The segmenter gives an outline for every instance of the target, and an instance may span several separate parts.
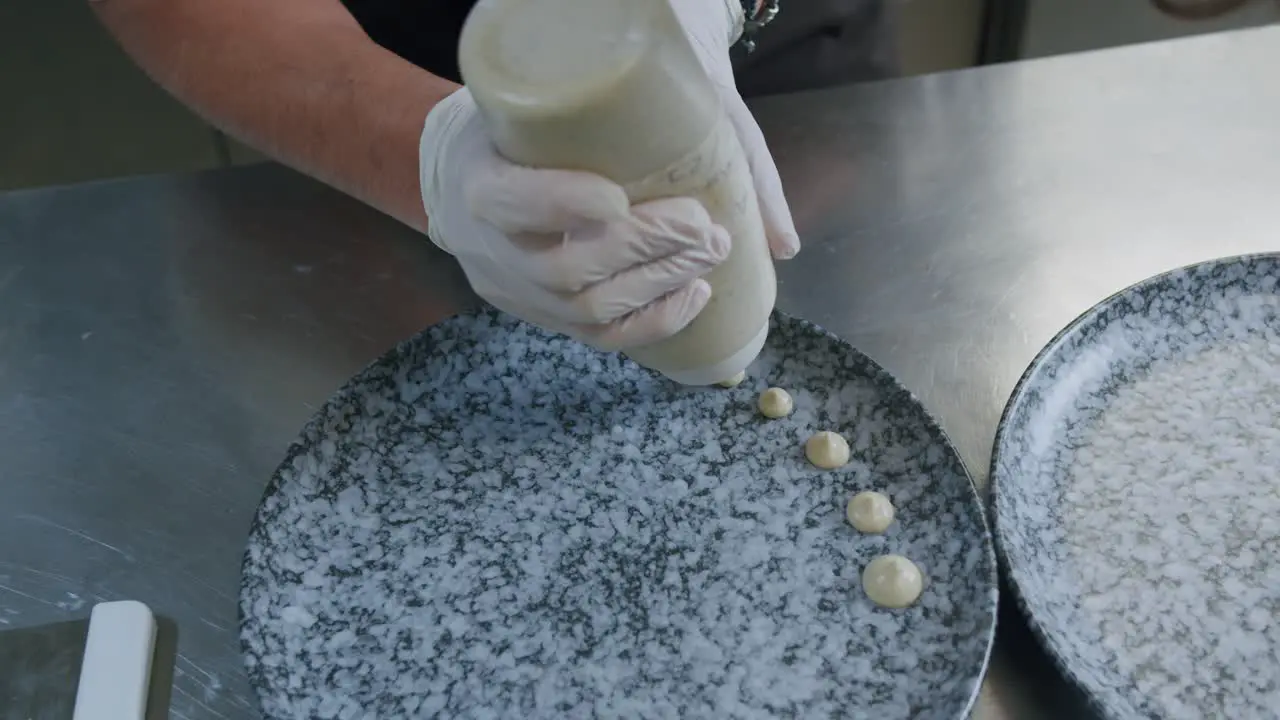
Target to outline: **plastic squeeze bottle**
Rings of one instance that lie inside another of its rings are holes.
[[[667,0],[480,0],[471,12],[461,35],[459,56],[462,75],[479,108],[497,150],[514,164],[591,171],[622,185],[633,204],[665,197],[686,196],[698,199],[734,240],[729,257],[705,277],[713,290],[708,304],[686,328],[667,340],[627,351],[635,361],[683,384],[704,385],[723,381],[744,370],[762,350],[776,296],[776,279],[745,154],[712,86]]]

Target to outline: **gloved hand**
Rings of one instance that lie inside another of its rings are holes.
[[[506,161],[493,149],[470,93],[464,87],[437,105],[427,118],[420,147],[421,182],[431,240],[457,258],[477,294],[501,310],[605,350],[620,350],[653,343],[675,334],[690,322],[710,300],[711,288],[701,277],[729,256],[731,241],[725,229],[713,223],[701,203],[689,198],[663,199],[631,207],[623,188],[605,178],[585,172],[525,168]]]
[[[732,241],[697,201],[686,198],[663,199],[630,207],[623,188],[604,178],[584,172],[524,168],[503,160],[492,147],[471,94],[464,88],[438,104],[427,117],[420,146],[421,185],[432,241],[457,257],[475,291],[494,306],[550,330],[560,332],[605,350],[621,350],[651,344],[677,333],[700,312],[711,296],[710,286],[700,278],[728,256]],[[741,8],[734,15],[729,0],[672,0],[681,21],[719,91],[750,162],[770,247],[776,258],[792,257],[800,247],[778,175],[759,130],[733,86],[727,48],[741,27]]]
[[[799,239],[776,166],[759,127],[736,88],[729,52],[730,48],[742,35],[745,19],[741,0],[669,0],[702,65],[720,94],[723,107],[734,127],[747,158],[758,197],[762,220],[771,251],[776,259],[789,259],[800,251]]]

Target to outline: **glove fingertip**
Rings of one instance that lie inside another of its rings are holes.
[[[783,232],[775,235],[771,238],[770,244],[773,256],[778,260],[789,260],[795,257],[799,253],[801,246],[798,236],[793,233],[787,233]]]
[[[689,303],[691,308],[695,306],[699,312],[708,303],[713,293],[713,289],[709,282],[701,277],[693,281],[691,290]]]
[[[713,289],[709,282],[701,278],[693,280],[683,291],[678,291],[672,294],[680,296],[678,309],[672,316],[666,329],[666,338],[685,329],[708,305],[713,294]]]
[[[801,244],[789,206],[781,190],[780,185],[764,184],[763,188],[757,180],[757,190],[759,194],[761,218],[770,249],[775,259],[784,260],[790,259],[800,252]]]

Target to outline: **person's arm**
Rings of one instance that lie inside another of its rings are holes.
[[[373,43],[338,0],[90,0],[98,15],[123,48],[155,81],[215,125],[269,155],[342,190],[422,231],[427,222],[419,187],[418,147],[426,113],[458,86],[414,66]]]

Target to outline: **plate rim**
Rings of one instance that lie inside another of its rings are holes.
[[[1004,456],[1013,413],[1024,403],[1027,388],[1043,370],[1044,364],[1055,355],[1064,341],[1079,331],[1090,321],[1130,294],[1159,284],[1179,274],[1233,265],[1247,265],[1261,261],[1280,263],[1280,250],[1221,256],[1175,266],[1132,283],[1108,295],[1081,312],[1051,338],[1036,354],[1021,374],[1001,412],[993,442],[988,474],[988,499],[990,524],[1001,574],[1007,581],[1010,595],[1038,643],[1050,658],[1054,666],[1083,696],[1090,707],[1106,720],[1130,720],[1131,716],[1120,714],[1103,702],[1098,692],[1081,678],[1049,631],[1029,609],[1026,593],[1019,580],[1015,566],[1010,562],[1002,530],[1002,517],[999,509],[1002,490],[1001,474],[997,471]],[[1136,715],[1132,720],[1144,720]]]
[[[938,419],[915,393],[875,359],[832,331],[814,322],[776,308],[771,312],[771,322],[785,321],[796,323],[843,346],[866,362],[880,380],[915,404],[922,416],[926,431],[935,433],[956,462],[965,480],[972,507],[976,509],[985,560],[990,570],[985,581],[993,600],[985,613],[988,620],[984,634],[984,649],[969,696],[951,717],[961,720],[968,718],[977,704],[990,669],[997,631],[1001,596],[1000,573],[1000,556],[991,512],[964,458]],[[437,327],[464,317],[493,313],[528,322],[486,303],[479,304],[459,310],[434,321],[382,351],[354,372],[318,406],[298,429],[266,481],[245,535],[245,548],[242,553],[237,581],[237,641],[243,666],[247,666],[250,653],[246,640],[245,571],[250,561],[248,540],[260,529],[263,502],[278,490],[282,473],[305,448],[301,438],[314,430],[333,404],[347,397],[355,384],[363,379],[366,373],[393,355],[406,351],[409,346]],[[253,671],[245,667],[256,708],[265,719],[274,720],[263,708],[263,693]]]

